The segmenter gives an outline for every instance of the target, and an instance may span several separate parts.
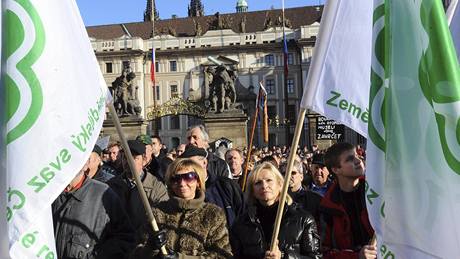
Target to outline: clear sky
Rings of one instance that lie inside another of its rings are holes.
[[[121,23],[136,22],[143,20],[143,15],[146,5],[146,0],[76,0],[86,26],[97,25]],[[191,0],[156,0],[157,9],[161,19],[166,19],[171,17],[174,13],[179,17],[187,17],[187,7]],[[235,12],[235,8],[237,0],[202,0],[204,7],[205,15],[211,15],[217,12],[224,13],[230,13]],[[275,8],[281,8],[281,0],[247,0],[250,11],[264,10],[269,9],[273,6]],[[324,4],[325,0],[285,0],[285,8],[302,6]]]

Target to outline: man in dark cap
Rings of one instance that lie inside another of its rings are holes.
[[[145,155],[146,149],[144,144],[138,140],[128,140],[128,146],[133,156],[135,168],[135,172],[130,170],[126,155],[122,155],[123,174],[109,180],[108,184],[119,196],[125,207],[132,224],[136,231],[146,222],[147,218],[144,207],[139,195],[133,175],[135,173],[139,176],[151,207],[161,201],[167,200],[168,196],[166,188],[163,184],[152,175],[143,170],[145,162]]]
[[[312,160],[311,171],[312,177],[312,181],[309,186],[309,190],[316,192],[322,196],[323,197],[328,190],[331,184],[331,180],[329,177],[330,174],[328,169],[325,164],[324,158],[324,154],[318,153],[313,155]]]
[[[218,176],[214,173],[208,170],[208,162],[207,158],[208,152],[204,149],[189,144],[179,158],[189,158],[200,164],[206,172],[205,193],[205,201],[216,205],[220,207],[225,211],[227,220],[227,226],[230,227],[238,216],[244,212],[245,208],[245,204],[243,194],[240,187],[234,181],[227,177],[222,176]]]

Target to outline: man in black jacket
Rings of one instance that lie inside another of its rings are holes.
[[[85,173],[88,168],[88,161],[77,175],[52,204],[52,208],[54,228],[56,242],[57,258],[124,258],[135,246],[134,231],[130,224],[126,213],[117,195],[105,184],[87,177]]]
[[[193,146],[207,150],[209,147],[209,136],[206,129],[203,125],[196,125],[188,128],[186,136],[187,136],[187,145],[193,145]],[[218,176],[222,176],[230,178],[231,177],[230,170],[226,162],[222,159],[218,157],[211,153],[208,153],[207,159],[208,163],[208,170],[215,173]]]
[[[206,157],[208,152],[204,149],[193,146],[187,146],[184,152],[179,158],[189,158],[200,164],[205,169],[207,174],[205,186],[206,187],[205,194],[205,201],[216,205],[222,208],[226,214],[227,222],[227,226],[230,227],[238,216],[244,212],[245,208],[245,204],[243,194],[239,186],[232,180],[226,177],[218,176],[209,169]]]

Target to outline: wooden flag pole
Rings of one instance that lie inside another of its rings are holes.
[[[285,174],[284,183],[280,195],[278,208],[276,217],[272,236],[271,240],[270,251],[274,251],[278,237],[279,231],[280,226],[286,200],[287,193],[289,185],[289,179],[290,179],[295,157],[296,155],[296,151],[300,138],[304,120],[306,113],[306,108],[301,108],[300,112],[297,119],[297,122],[291,147],[287,163],[286,176]]]
[[[139,176],[135,170],[135,165],[133,157],[128,145],[127,141],[122,129],[118,116],[112,102],[108,106],[110,114],[113,120],[115,126],[120,138],[123,149],[129,164],[130,169],[134,178],[136,185],[138,191],[145,210],[147,212],[147,216],[153,231],[158,232],[159,228],[153,214],[151,207]],[[161,249],[162,255],[167,255],[168,253],[164,245]]]
[[[245,161],[245,166],[243,176],[243,180],[242,185],[241,187],[243,192],[245,191],[247,178],[249,164],[251,157],[253,140],[254,136],[255,129],[257,121],[258,112],[259,108],[259,103],[261,95],[261,91],[259,88],[259,91],[256,102],[256,107],[253,118],[253,122],[251,132],[250,139],[247,148],[247,155]]]

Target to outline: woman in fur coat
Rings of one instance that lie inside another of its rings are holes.
[[[146,258],[232,258],[231,250],[228,231],[226,227],[226,218],[223,210],[215,205],[204,202],[205,183],[204,172],[201,166],[190,159],[176,159],[168,168],[165,179],[170,195],[170,200],[160,203],[153,211],[156,220],[160,228],[159,232],[147,231],[149,232],[144,242],[136,248],[131,258],[141,259]],[[164,244],[169,255],[162,255],[159,251]]]

